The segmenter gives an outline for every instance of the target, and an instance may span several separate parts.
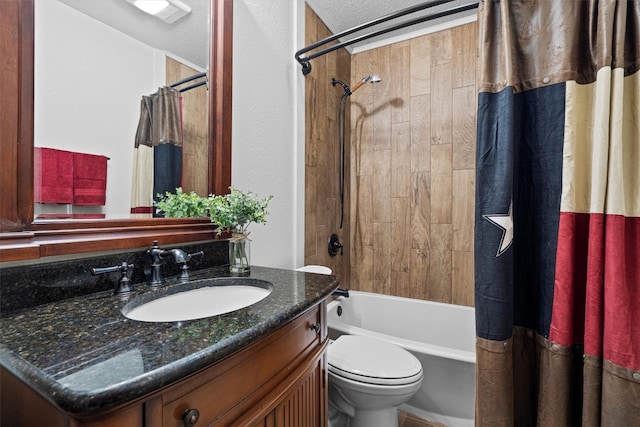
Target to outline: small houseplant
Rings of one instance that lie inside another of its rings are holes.
[[[230,232],[233,234],[239,234],[248,235],[247,227],[252,223],[266,223],[267,207],[273,196],[268,196],[261,199],[257,198],[250,192],[243,192],[236,188],[230,186],[230,193],[223,195],[210,195],[207,200],[207,207],[211,221],[218,225],[218,234],[225,232]]]
[[[243,192],[234,187],[230,187],[230,193],[223,195],[210,195],[207,200],[208,209],[210,220],[218,225],[218,234],[229,231],[232,235],[229,245],[230,269],[232,273],[247,273],[250,269],[249,233],[247,229],[251,223],[266,223],[267,207],[273,196],[268,196],[261,199],[257,198],[250,192]]]
[[[251,223],[266,223],[267,207],[273,196],[269,196],[259,199],[250,192],[245,192],[230,186],[230,193],[223,195],[210,195],[206,198],[199,196],[193,191],[188,194],[180,188],[176,188],[176,194],[167,192],[163,195],[158,193],[158,201],[153,203],[159,210],[164,213],[165,217],[204,217],[209,216],[210,220],[218,226],[216,234],[220,235],[224,232],[229,232],[232,236],[229,243],[230,268],[232,273],[247,273],[250,268],[249,233],[247,229]]]

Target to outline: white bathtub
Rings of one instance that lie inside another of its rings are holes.
[[[343,334],[365,335],[385,340],[407,349],[419,359],[422,364],[424,375],[422,387],[411,400],[399,409],[429,420],[439,422],[451,427],[472,427],[474,423],[475,395],[475,331],[474,308],[349,290],[350,298],[341,297],[328,303],[328,316],[329,338],[334,339]]]

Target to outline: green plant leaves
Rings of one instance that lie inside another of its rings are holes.
[[[249,225],[253,222],[258,223],[266,223],[267,207],[273,196],[269,196],[259,199],[250,192],[243,192],[233,187],[230,187],[231,192],[225,195],[209,196],[208,200],[209,206],[209,215],[212,222],[219,224],[218,233],[225,231],[230,231],[245,234]]]
[[[252,223],[266,223],[267,207],[273,196],[268,196],[261,199],[249,192],[245,192],[230,186],[230,193],[223,195],[210,195],[206,198],[199,196],[193,191],[187,194],[180,188],[176,188],[176,194],[168,192],[164,195],[158,194],[159,201],[153,204],[168,217],[209,217],[211,221],[218,225],[218,234],[227,231],[246,234],[248,226]]]
[[[193,191],[188,194],[183,192],[182,188],[178,187],[175,194],[166,191],[165,195],[158,194],[159,201],[153,203],[158,209],[164,213],[165,217],[206,217],[208,208],[207,199],[203,198],[194,192]]]

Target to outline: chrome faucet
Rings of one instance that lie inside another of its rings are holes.
[[[178,278],[180,282],[188,281],[189,279],[188,267],[187,262],[197,256],[203,256],[205,252],[201,251],[192,254],[188,254],[184,250],[175,248],[166,250],[162,249],[158,246],[158,241],[153,241],[153,247],[147,251],[151,258],[151,280],[149,281],[149,285],[154,286],[159,286],[165,283],[165,281],[162,275],[161,264],[164,259],[168,257],[173,257],[175,263],[181,264],[181,271]]]

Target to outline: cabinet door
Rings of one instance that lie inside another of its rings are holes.
[[[318,362],[298,384],[275,409],[275,427],[323,427],[327,425],[326,402],[327,397],[325,372],[324,365],[324,356]]]
[[[275,411],[272,411],[265,418],[258,421],[250,425],[250,427],[275,427]]]

